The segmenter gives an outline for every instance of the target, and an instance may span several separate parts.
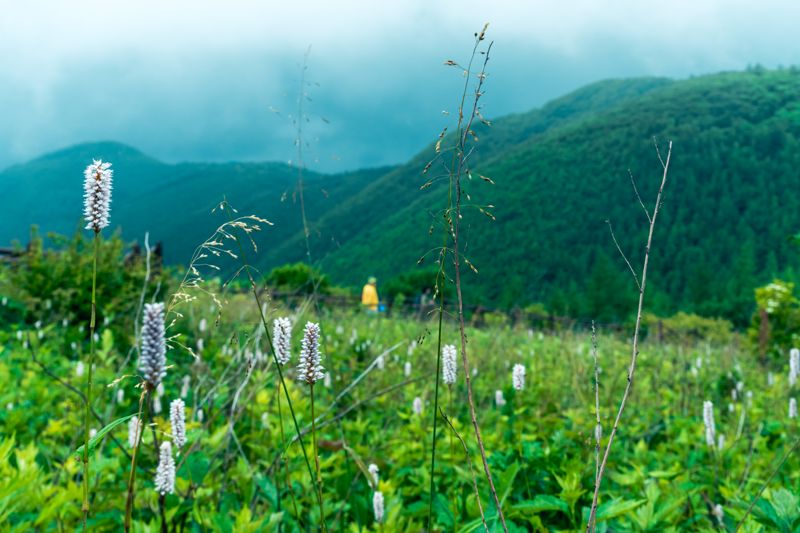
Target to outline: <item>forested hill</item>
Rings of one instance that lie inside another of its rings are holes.
[[[540,303],[557,313],[608,320],[624,319],[632,312],[635,287],[611,240],[605,220],[611,221],[621,246],[635,265],[641,259],[648,224],[631,187],[628,169],[632,170],[644,200],[652,203],[660,178],[660,165],[652,144],[655,136],[665,151],[668,140],[674,141],[672,167],[654,241],[647,308],[664,314],[682,310],[746,321],[752,310],[753,288],[777,275],[796,281],[800,278],[800,256],[789,238],[800,229],[800,72],[795,69],[774,71],[758,69],[675,81],[653,77],[595,83],[527,113],[497,118],[490,128],[480,127],[473,169],[495,181],[466,180],[472,204],[493,204],[494,222],[474,209],[465,213],[466,255],[480,272],[465,277],[465,295],[469,302],[504,308]],[[1,245],[15,238],[25,242],[30,223],[41,224],[42,229],[70,233],[79,226],[82,168],[95,156],[113,161],[116,172],[112,222],[131,241],[150,231],[152,240],[164,241],[167,261],[185,264],[194,248],[220,223],[209,211],[225,194],[241,213],[256,213],[276,223],[261,238],[260,269],[304,259],[306,250],[296,193],[296,170],[278,163],[165,164],[118,143],[98,143],[70,148],[0,172]],[[433,256],[417,267],[419,257],[442,242],[439,230],[428,231],[447,199],[441,182],[421,192],[422,170],[433,154],[433,144],[405,165],[332,176],[306,172],[305,179],[312,257],[334,282],[358,287],[368,275],[377,275],[382,283],[410,271],[432,268]],[[489,93],[484,102],[490,115],[492,102]]]
[[[619,242],[634,264],[640,264],[648,223],[634,195],[628,173],[631,168],[644,199],[653,202],[662,171],[652,143],[655,136],[665,151],[668,139],[674,142],[673,160],[662,211],[656,230],[649,281],[648,307],[662,314],[682,310],[746,321],[752,311],[753,288],[777,275],[797,281],[800,265],[797,248],[789,239],[800,227],[800,71],[793,69],[718,74],[668,83],[629,82],[635,89],[617,100],[604,94],[620,94],[627,82],[600,83],[560,101],[530,114],[496,121],[491,130],[479,132],[477,172],[493,178],[495,186],[473,179],[470,188],[473,203],[494,205],[495,222],[473,210],[466,215],[467,256],[480,273],[466,278],[468,300],[504,307],[540,302],[556,312],[611,321],[630,315],[637,292],[611,238],[605,220],[611,220]],[[428,235],[433,216],[446,202],[442,188],[418,192],[426,178],[419,174],[433,150],[372,184],[368,191],[318,218],[322,228],[336,228],[369,205],[373,218],[355,221],[360,231],[324,256],[323,267],[335,279],[356,285],[368,273],[387,279],[414,266],[421,254],[442,242],[439,232]],[[603,103],[570,115],[584,98]]]

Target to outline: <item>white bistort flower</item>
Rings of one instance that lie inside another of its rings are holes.
[[[414,414],[419,415],[423,414],[422,413],[423,407],[423,403],[421,398],[419,397],[415,397],[413,401],[412,407]]]
[[[790,361],[789,382],[790,386],[794,386],[796,383],[799,376],[800,378],[800,349],[796,348],[792,348],[790,351]]]
[[[384,500],[382,492],[376,491],[373,496],[373,505],[374,517],[376,522],[381,523],[384,517]]]
[[[377,465],[373,463],[372,463],[368,466],[368,470],[372,477],[374,482],[374,487],[377,488],[379,481],[379,469]]]
[[[404,373],[405,377],[409,377],[411,375],[412,371],[412,366],[410,362],[406,361],[404,365]]]
[[[316,323],[308,322],[305,327],[304,332],[297,370],[297,374],[300,379],[311,385],[324,378],[323,368],[321,364],[320,341],[320,326]]]
[[[182,399],[175,399],[170,404],[170,419],[173,442],[178,449],[182,448],[186,442],[185,421],[185,405]]]
[[[716,437],[715,432],[715,425],[713,407],[713,403],[710,401],[704,401],[703,408],[703,417],[705,429],[706,441],[707,445],[713,447],[715,446]]]
[[[497,407],[503,407],[506,403],[502,390],[499,390],[499,389],[495,391],[495,403]]]
[[[172,455],[172,449],[170,441],[163,441],[160,446],[159,460],[156,471],[155,486],[156,490],[162,495],[174,493],[175,487],[175,477],[176,471],[174,459]]]
[[[790,397],[789,403],[788,414],[789,418],[797,418],[798,416],[798,411],[797,402],[796,398],[792,397],[791,399]]]
[[[141,435],[141,423],[139,417],[135,415],[129,420],[128,431],[128,443],[130,448],[134,448],[137,444]]]
[[[84,218],[87,223],[85,229],[90,229],[98,233],[104,228],[108,226],[109,221],[113,172],[110,168],[112,164],[101,160],[95,160],[84,170]]]
[[[151,389],[157,389],[162,379],[166,374],[166,346],[163,303],[149,303],[144,306],[143,324],[141,334],[141,352],[139,369]]]
[[[512,383],[515,390],[520,391],[524,389],[525,383],[525,375],[526,371],[524,366],[520,364],[515,364],[512,371]]]
[[[457,375],[457,353],[455,345],[445,345],[442,349],[442,364],[443,380],[446,385],[451,385],[455,383]]]
[[[77,361],[75,369],[75,373],[77,377],[82,377],[84,374],[84,369],[85,371],[84,363],[81,361]]]
[[[185,398],[188,396],[190,385],[191,379],[189,375],[187,375],[182,378],[182,385],[180,393],[181,398]]]
[[[287,364],[291,358],[291,343],[292,325],[289,317],[276,318],[273,322],[273,343],[277,360],[282,365]]]

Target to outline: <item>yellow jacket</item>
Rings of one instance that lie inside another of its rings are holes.
[[[363,288],[362,293],[362,305],[373,311],[377,311],[379,302],[377,290],[375,285],[367,283]]]

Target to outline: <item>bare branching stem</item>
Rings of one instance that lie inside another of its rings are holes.
[[[592,352],[594,363],[594,374],[595,404],[596,423],[595,434],[595,460],[596,464],[595,483],[599,475],[600,459],[600,442],[602,434],[602,426],[600,413],[599,390],[599,371],[595,323],[593,319],[591,326],[591,336]]]
[[[646,284],[647,270],[656,220],[661,205],[662,195],[667,179],[672,149],[672,142],[670,141],[666,162],[662,159],[656,143],[656,148],[663,171],[661,183],[659,188],[650,222],[642,269],[641,282],[639,286],[639,297],[633,338],[631,359],[627,377],[627,383],[609,437],[596,477],[592,504],[586,528],[587,533],[594,531],[598,503],[599,491],[612,446],[633,385],[637,359],[639,354],[639,337]]]

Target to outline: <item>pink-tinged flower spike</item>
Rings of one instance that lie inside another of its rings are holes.
[[[454,345],[445,345],[442,349],[442,366],[443,380],[446,385],[452,385],[456,382],[457,372],[457,352]]]
[[[139,369],[151,389],[156,389],[166,374],[166,346],[163,303],[152,303],[144,305],[144,311],[142,331],[141,352]]]
[[[170,419],[173,442],[178,449],[182,448],[186,443],[185,420],[185,405],[182,399],[175,399],[170,404]]]
[[[291,358],[291,343],[292,325],[288,316],[274,319],[273,326],[273,343],[277,360],[282,365],[287,364]]]
[[[113,172],[110,168],[112,164],[101,160],[94,160],[92,164],[87,167],[84,173],[85,180],[84,185],[84,218],[87,223],[85,229],[90,229],[97,233],[108,226],[109,221]]]
[[[162,495],[175,493],[175,479],[176,469],[174,459],[172,455],[172,449],[170,441],[163,441],[160,446],[159,460],[156,472],[155,485],[156,490]]]
[[[713,408],[713,403],[710,401],[705,401],[703,405],[703,416],[706,438],[706,442],[708,446],[713,447],[715,446],[715,424]]]
[[[378,523],[382,523],[384,516],[384,500],[382,492],[376,491],[373,497],[373,508],[375,521]]]
[[[525,375],[526,371],[524,366],[520,364],[515,364],[512,371],[512,383],[515,390],[520,391],[524,389],[525,385]]]
[[[320,327],[317,323],[308,322],[305,327],[301,350],[299,357],[299,363],[297,369],[297,374],[300,379],[311,385],[324,378],[323,368],[321,364],[320,341]]]

